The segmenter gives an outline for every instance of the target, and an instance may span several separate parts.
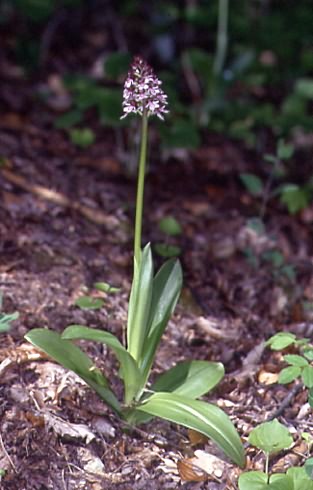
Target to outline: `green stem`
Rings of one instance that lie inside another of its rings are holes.
[[[227,31],[228,29],[228,20],[229,4],[229,0],[219,0],[218,17],[217,39],[216,44],[216,50],[213,68],[213,72],[217,77],[221,74],[225,61],[227,49],[228,35]]]
[[[141,135],[141,139],[140,152],[138,166],[138,175],[137,188],[136,207],[135,228],[134,247],[134,251],[135,259],[138,265],[140,263],[141,251],[142,220],[143,210],[144,184],[145,178],[146,162],[147,150],[148,120],[148,116],[145,110],[142,117]]]
[[[269,484],[269,455],[270,454],[266,453],[265,469],[265,472],[267,476],[267,484]]]

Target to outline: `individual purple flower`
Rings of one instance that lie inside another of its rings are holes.
[[[152,68],[140,57],[136,56],[133,60],[130,70],[125,81],[123,93],[123,111],[124,113],[121,118],[125,118],[128,114],[133,113],[138,114],[142,116],[145,112],[148,116],[155,115],[161,119],[164,119],[163,115],[169,112],[167,109],[167,97],[161,88],[161,82],[154,73]]]

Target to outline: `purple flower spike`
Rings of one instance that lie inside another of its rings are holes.
[[[170,112],[166,109],[167,105],[167,97],[161,88],[161,82],[154,73],[152,68],[140,57],[136,56],[133,60],[130,70],[128,73],[124,86],[123,95],[123,111],[124,113],[121,118],[125,118],[128,114],[133,113],[141,115],[142,116],[145,110],[148,116],[155,115],[161,119],[164,119],[163,114]]]

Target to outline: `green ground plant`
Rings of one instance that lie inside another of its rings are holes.
[[[313,409],[313,368],[312,364],[313,360],[313,346],[308,339],[297,339],[296,335],[289,332],[279,332],[266,341],[266,346],[267,346],[276,351],[280,351],[292,346],[299,349],[299,354],[287,354],[283,356],[284,361],[289,365],[282,369],[280,373],[279,372],[278,382],[282,384],[288,384],[293,382],[298,379],[299,379],[308,390],[308,402]]]
[[[11,322],[17,319],[18,319],[19,315],[17,311],[11,314],[6,314],[1,312],[2,308],[3,298],[1,292],[0,294],[0,333],[5,332],[9,330],[11,326]]]
[[[51,330],[39,328],[31,330],[24,338],[46,353],[66,368],[75,372],[108,404],[115,413],[129,424],[133,425],[149,421],[156,416],[198,431],[209,437],[237,464],[243,468],[245,462],[244,449],[236,429],[226,414],[217,406],[197,399],[216,386],[223,376],[224,368],[222,363],[190,360],[179,363],[150,383],[149,379],[158,346],[164,331],[178,300],[182,286],[182,270],[178,260],[171,259],[164,263],[155,275],[150,243],[141,249],[142,222],[145,174],[147,156],[148,122],[150,116],[155,115],[162,119],[167,112],[167,99],[160,82],[149,65],[141,57],[135,57],[124,85],[123,100],[123,118],[132,113],[138,114],[141,118],[141,139],[139,159],[134,240],[134,272],[129,304],[126,334],[127,339],[126,347],[110,332],[81,325],[71,325],[61,334]],[[108,379],[84,352],[72,342],[81,339],[99,342],[111,348],[119,363],[119,376],[124,382],[124,398],[121,402],[112,390]]]
[[[166,258],[177,257],[181,254],[181,248],[177,245],[170,242],[171,238],[180,236],[182,233],[182,228],[179,222],[172,216],[166,216],[160,220],[159,224],[159,228],[161,232],[165,235],[165,239],[161,242],[155,243],[153,247],[156,253],[162,257]]]
[[[287,181],[288,177],[288,162],[292,156],[294,149],[292,145],[286,144],[283,140],[279,140],[277,145],[275,154],[268,154],[264,156],[264,161],[269,168],[266,169],[267,173],[267,178],[263,180],[255,174],[251,173],[244,173],[240,174],[240,178],[248,192],[253,196],[260,199],[260,210],[259,214],[262,219],[265,215],[269,201],[273,198],[278,197],[281,203],[286,206],[290,214],[294,214],[304,209],[310,204],[313,193],[313,183],[311,178],[307,183],[301,186]]]
[[[254,428],[249,435],[249,443],[263,452],[265,456],[265,466],[264,471],[252,471],[241,474],[238,482],[239,486],[239,490],[313,490],[313,482],[306,471],[305,467],[291,467],[284,473],[271,474],[269,470],[269,461],[271,456],[289,448],[292,444],[293,440],[287,428],[276,419],[272,421],[263,423]]]

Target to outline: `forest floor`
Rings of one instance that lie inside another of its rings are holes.
[[[135,182],[121,162],[114,131],[96,126],[97,142],[83,151],[70,143],[66,134],[52,126],[55,115],[45,102],[33,96],[37,88],[31,82],[7,77],[1,83],[0,153],[3,163],[0,174],[0,289],[4,297],[3,312],[20,312],[9,333],[1,334],[0,359],[0,469],[4,471],[0,486],[6,490],[54,490],[149,489],[235,490],[240,469],[224,460],[218,449],[207,441],[194,441],[184,428],[157,419],[130,432],[82,381],[36,351],[22,338],[33,327],[48,327],[60,332],[69,324],[78,323],[107,330],[122,338],[131,283]],[[277,374],[283,365],[282,356],[264,347],[264,341],[277,331],[288,330],[303,336],[311,335],[312,312],[302,306],[313,301],[312,251],[313,247],[313,207],[293,217],[276,203],[270,203],[266,211],[264,233],[257,234],[248,224],[248,220],[259,215],[260,203],[245,192],[238,173],[258,169],[258,157],[242,149],[240,145],[221,137],[207,135],[204,145],[196,151],[162,154],[152,147],[146,186],[143,242],[167,242],[180,247],[184,278],[182,297],[162,341],[153,371],[157,373],[184,359],[200,359],[224,362],[226,377],[207,399],[224,409],[232,419],[247,449],[247,469],[263,469],[263,457],[248,445],[247,438],[251,429],[276,414],[295,436],[292,448],[272,461],[275,471],[303,463],[306,448],[300,433],[312,430],[306,389],[295,390],[289,404],[281,405],[293,387],[277,385]],[[80,310],[74,300],[87,293],[98,280],[121,288],[117,294],[106,295],[104,308],[98,310]],[[118,385],[116,365],[101,345],[84,342],[84,347],[98,366],[111,376],[113,386]],[[165,239],[157,224],[164,216],[174,216],[182,227],[182,235]],[[285,266],[294,273],[294,278],[287,275],[282,267],[265,258],[264,253],[275,250],[282,254]],[[186,458],[200,458],[207,471],[201,471]],[[197,472],[198,481],[185,481],[180,477]],[[209,452],[217,457],[212,461],[206,457]]]

